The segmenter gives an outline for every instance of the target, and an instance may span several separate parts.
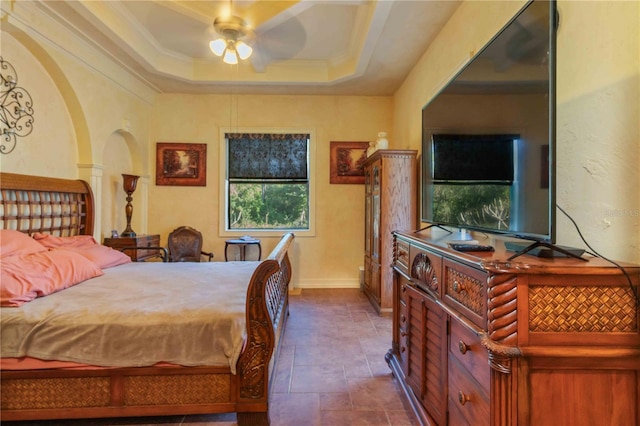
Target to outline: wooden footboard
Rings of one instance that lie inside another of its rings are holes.
[[[288,312],[288,287],[291,277],[291,265],[287,252],[295,237],[290,233],[284,235],[269,256],[258,265],[248,286],[246,306],[247,339],[237,364],[237,374],[233,375],[228,367],[152,367],[85,370],[59,369],[1,372],[0,413],[1,421],[46,419],[144,416],[236,412],[241,425],[269,425],[269,389],[280,340],[283,333]],[[0,228],[17,229],[30,234],[34,232],[49,232],[59,235],[91,234],[93,221],[93,205],[90,188],[84,182],[0,173]],[[72,212],[71,218],[67,220],[67,210]]]
[[[268,411],[269,378],[274,369],[275,357],[272,358],[273,352],[278,349],[288,312],[288,287],[291,277],[291,267],[287,249],[293,241],[293,234],[285,234],[269,256],[259,266],[254,273],[248,290],[246,314],[247,334],[247,342],[237,364],[238,386],[238,405],[237,414],[239,423],[255,425],[269,424]]]

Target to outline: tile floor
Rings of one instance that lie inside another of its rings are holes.
[[[290,296],[290,313],[279,357],[270,408],[272,426],[328,426],[357,425],[396,426],[417,424],[384,358],[391,345],[391,316],[378,316],[362,292],[357,289],[304,289],[300,294]],[[71,426],[156,425],[229,426],[236,425],[235,414],[204,415],[38,422],[16,422],[11,424],[17,426]]]

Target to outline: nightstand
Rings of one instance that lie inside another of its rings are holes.
[[[259,239],[246,239],[241,238],[239,239],[230,239],[225,242],[225,261],[228,261],[228,252],[229,246],[237,246],[239,251],[239,260],[244,261],[246,257],[246,250],[247,246],[252,245],[256,245],[258,249],[258,257],[257,261],[261,259],[261,245]]]
[[[144,249],[132,250],[123,250],[124,248],[133,247],[160,247],[160,237],[159,233],[154,235],[138,235],[134,237],[104,238],[103,246],[104,245],[123,252],[129,256],[134,262],[141,261],[151,258],[160,256],[160,252],[157,248],[145,250]]]

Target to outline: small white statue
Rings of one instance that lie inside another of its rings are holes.
[[[387,136],[387,132],[379,132],[378,134],[378,138],[376,142],[376,149],[388,149],[389,143],[386,137]]]

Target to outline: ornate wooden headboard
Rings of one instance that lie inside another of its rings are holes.
[[[73,180],[7,173],[0,173],[0,229],[12,229],[31,234],[35,232],[42,232],[57,236],[92,235],[94,226],[94,203],[92,191],[87,182],[80,180]]]

